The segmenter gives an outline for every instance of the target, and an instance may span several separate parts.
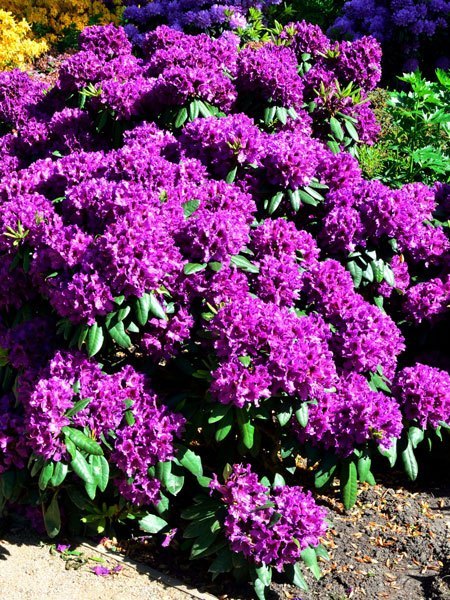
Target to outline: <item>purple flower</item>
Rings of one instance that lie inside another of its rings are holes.
[[[315,401],[308,405],[308,421],[306,427],[302,428],[295,421],[294,428],[299,440],[303,443],[307,442],[325,449],[331,449],[339,455],[345,457],[351,455],[354,450],[361,447],[370,440],[385,448],[391,447],[393,439],[399,438],[402,430],[402,418],[399,406],[395,399],[389,397],[380,392],[375,392],[370,389],[365,378],[355,373],[347,373],[341,377],[336,387],[336,391],[326,391],[316,396]]]
[[[398,400],[406,418],[424,429],[428,427],[436,428],[441,421],[448,424],[450,420],[450,376],[448,372],[416,362],[415,366],[403,368],[396,376],[394,383],[393,392]]]
[[[216,475],[210,485],[211,493],[219,493],[227,511],[224,522],[225,532],[233,552],[240,552],[258,566],[262,564],[273,567],[281,573],[285,565],[296,563],[305,547],[316,547],[319,543],[319,537],[325,534],[327,527],[325,522],[326,510],[316,505],[310,492],[304,492],[299,486],[287,486],[277,487],[271,491],[259,482],[256,474],[252,472],[250,466],[246,466],[235,464],[225,483],[220,485]]]

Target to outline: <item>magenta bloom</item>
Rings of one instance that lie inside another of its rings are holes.
[[[234,552],[241,552],[250,560],[258,565],[264,564],[270,566],[281,572],[285,565],[297,563],[303,550],[309,546],[316,547],[320,542],[319,538],[325,534],[327,527],[325,521],[326,513],[325,509],[316,505],[310,492],[304,492],[299,486],[288,486],[276,487],[270,492],[268,488],[260,483],[256,474],[251,471],[251,467],[235,464],[225,484],[221,485],[216,475],[210,485],[211,493],[218,492],[227,510],[224,523],[226,535]],[[276,514],[277,520],[271,521]]]

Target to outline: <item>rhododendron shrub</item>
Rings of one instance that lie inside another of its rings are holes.
[[[315,27],[300,22],[282,30],[281,45],[239,48],[239,40],[230,32],[216,39],[189,35],[163,26],[148,34],[137,59],[125,32],[112,26],[87,28],[81,35],[81,49],[65,61],[51,90],[22,72],[1,73],[0,284],[0,501],[3,507],[16,502],[41,503],[47,532],[54,537],[64,524],[64,516],[96,533],[125,522],[162,537],[164,546],[175,536],[184,536],[192,558],[211,557],[211,573],[234,571],[249,578],[262,599],[274,568],[302,587],[301,562],[318,575],[317,557],[325,555],[319,539],[325,534],[324,512],[300,485],[299,455],[316,466],[315,483],[321,489],[338,475],[346,508],[355,503],[358,480],[373,483],[372,461],[386,458],[394,465],[398,449],[411,479],[417,476],[414,448],[424,439],[440,438],[449,423],[448,349],[446,345],[449,271],[448,186],[412,184],[393,190],[379,181],[364,180],[356,158],[346,151],[346,134],[370,138],[374,121],[341,116],[363,114],[344,87],[370,90],[379,78],[378,46],[371,40],[336,47]]]

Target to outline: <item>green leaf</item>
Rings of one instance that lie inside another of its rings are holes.
[[[163,320],[168,320],[168,318],[162,306],[154,294],[149,294],[150,298],[149,299],[149,309],[150,313],[154,315],[156,317]]]
[[[344,125],[348,133],[353,140],[357,142],[359,141],[359,135],[355,127],[352,122],[346,119],[344,123]]]
[[[175,448],[177,449],[177,458],[181,465],[194,475],[199,476],[203,475],[203,471],[201,458],[191,450],[181,445],[175,444]]]
[[[86,342],[87,348],[88,356],[91,357],[98,353],[102,347],[104,342],[104,336],[102,327],[95,323],[90,327]]]
[[[343,141],[344,137],[344,132],[340,123],[335,117],[331,117],[329,122],[330,126],[330,128],[335,138],[339,141]]]
[[[224,440],[228,436],[232,429],[233,425],[233,411],[229,410],[219,422],[219,426],[215,433],[215,438],[216,442],[220,442]]]
[[[266,587],[270,586],[272,579],[272,569],[268,566],[264,564],[263,565],[259,567],[255,567],[255,569],[258,579],[263,582],[263,583]]]
[[[205,517],[191,522],[185,530],[182,536],[186,539],[196,538],[209,535],[209,534],[217,532],[221,526],[215,515],[216,514],[206,514]]]
[[[95,482],[101,492],[104,492],[108,484],[109,480],[109,464],[105,457],[96,455],[91,455],[89,458],[89,462],[92,468],[92,474]]]
[[[320,544],[314,548],[317,557],[325,560],[328,561],[330,560],[330,557],[325,547],[321,544]]]
[[[57,493],[55,493],[48,507],[43,514],[44,518],[44,522],[47,534],[51,538],[56,537],[60,531],[61,527],[61,517],[57,497]]]
[[[200,205],[200,201],[197,199],[193,199],[183,203],[183,210],[184,216],[185,218],[189,218],[190,216],[196,212]]]
[[[75,403],[73,407],[69,410],[66,412],[65,416],[70,417],[74,416],[76,414],[82,410],[91,402],[92,398],[85,398],[87,399],[82,399]]]
[[[253,586],[255,593],[256,597],[260,600],[264,600],[266,599],[265,592],[266,587],[264,583],[258,578],[256,578],[253,582]]]
[[[198,102],[199,101],[195,100],[189,104],[189,120],[192,121],[196,119],[199,115],[199,107]]]
[[[207,263],[186,263],[184,267],[183,271],[185,275],[188,275],[196,273],[202,271],[207,268]]]
[[[288,116],[286,108],[282,107],[276,107],[276,115],[279,121],[284,125],[286,124],[287,120],[287,116]]]
[[[378,450],[381,455],[385,457],[389,460],[390,467],[394,467],[395,464],[397,459],[397,440],[395,439],[394,438],[391,446],[387,448],[382,446],[378,446]]]
[[[202,116],[206,118],[212,116],[212,113],[210,108],[204,102],[199,100],[198,103],[199,111]]]
[[[205,488],[209,489],[210,484],[212,480],[210,477],[201,476],[197,476],[197,481],[200,486]]]
[[[357,485],[358,481],[357,472],[357,468],[354,462],[350,460],[343,461],[340,478],[341,488],[341,495],[345,509],[348,510],[356,503],[357,495]]]
[[[230,411],[231,407],[230,405],[218,404],[214,404],[211,408],[211,415],[208,419],[208,424],[213,424],[222,420],[229,411]]]
[[[214,532],[208,531],[206,533],[198,537],[195,541],[192,547],[190,555],[190,559],[199,558],[206,553],[206,552],[212,545],[215,541],[219,532],[217,531]]]
[[[355,288],[358,288],[362,282],[363,272],[362,268],[358,265],[357,265],[356,261],[349,261],[347,264],[347,268],[350,273],[352,277]]]
[[[282,487],[286,485],[286,484],[285,480],[281,474],[277,473],[276,472],[273,482],[273,487]]]
[[[338,154],[340,151],[340,147],[338,143],[334,140],[329,140],[327,143],[327,145],[334,154]]]
[[[310,591],[304,577],[300,566],[297,562],[293,565],[285,565],[284,571],[289,579],[289,581],[293,583],[293,585],[306,592]]]
[[[75,473],[84,481],[89,484],[95,484],[94,478],[92,474],[91,469],[87,462],[85,458],[81,453],[77,452],[76,456],[71,461],[70,465]]]
[[[300,197],[302,202],[307,205],[313,206],[317,206],[320,202],[309,193],[303,189],[299,189],[301,190],[298,190],[298,194]]]
[[[208,571],[212,573],[225,573],[231,571],[233,567],[232,552],[227,548],[222,550],[211,564]]]
[[[323,196],[311,185],[312,186],[306,186],[302,189],[315,199],[319,201],[320,202],[324,200]]]
[[[246,449],[250,450],[253,448],[255,435],[255,428],[252,424],[246,411],[240,408],[236,409],[236,414],[239,427],[241,434],[241,439],[243,444]]]
[[[278,421],[281,427],[284,427],[290,420],[292,416],[293,411],[292,406],[286,406],[281,409],[277,410],[276,415]]]
[[[301,557],[303,561],[306,565],[311,571],[316,579],[319,580],[321,576],[321,572],[318,564],[317,559],[316,553],[312,547],[306,547],[301,553]]]
[[[66,437],[65,440],[65,444],[66,448],[72,459],[75,458],[75,457],[77,453],[77,449],[75,445],[70,438]]]
[[[239,362],[245,367],[247,368],[251,365],[252,361],[251,357],[247,356],[241,356],[239,357],[238,358]]]
[[[387,264],[384,265],[383,273],[383,277],[387,284],[388,283],[391,287],[395,287],[395,277],[391,267]]]
[[[97,442],[80,431],[76,429],[69,427],[63,427],[62,431],[76,446],[82,450],[84,450],[90,454],[97,455],[103,455],[103,451],[101,447]]]
[[[358,460],[357,465],[358,475],[359,481],[363,482],[367,482],[367,477],[370,471],[371,465],[371,459],[369,455],[363,453]]]
[[[413,481],[417,478],[418,472],[418,466],[416,458],[414,454],[414,448],[410,439],[409,438],[406,448],[401,452],[401,456],[404,468],[407,475],[409,479]]]
[[[269,203],[268,210],[269,215],[271,215],[276,211],[280,204],[284,196],[284,193],[280,191],[280,192],[276,193],[271,199]]]
[[[219,272],[223,267],[223,265],[221,262],[217,261],[212,261],[208,263],[208,266],[211,270],[215,272]]]
[[[309,417],[309,408],[307,403],[305,402],[304,401],[298,410],[296,410],[295,414],[297,421],[302,427],[306,427]]]
[[[140,529],[148,533],[154,534],[157,533],[169,524],[165,520],[158,516],[152,514],[148,514],[147,516],[142,519],[138,521]]]
[[[288,190],[288,196],[293,210],[297,213],[300,208],[301,204],[301,196],[300,198],[299,190],[291,191],[293,190]]]
[[[120,321],[115,325],[107,330],[113,340],[121,347],[126,349],[131,347],[132,343],[130,338],[125,331],[124,325],[122,321]]]
[[[329,454],[322,460],[318,469],[315,475],[315,486],[317,489],[321,489],[331,482],[337,467],[338,461],[337,457],[333,455]]]
[[[247,272],[254,273],[259,273],[259,267],[253,264],[246,258],[240,255],[236,255],[231,257],[231,261],[234,265],[243,270]]]
[[[145,326],[148,320],[150,307],[150,294],[144,293],[141,298],[137,298],[134,303],[134,310],[138,324],[142,326]]]
[[[425,434],[423,430],[424,429],[418,428],[420,427],[411,426],[408,430],[408,437],[414,449],[423,441]]]
[[[236,166],[227,174],[226,179],[226,183],[228,183],[230,184],[234,182],[236,177],[237,171],[237,166]]]
[[[54,472],[50,481],[51,486],[56,487],[62,484],[65,479],[68,472],[68,465],[61,462],[55,464]]]
[[[181,128],[184,124],[186,121],[188,117],[188,113],[187,109],[184,107],[179,110],[174,124],[175,128]]]
[[[39,486],[40,490],[45,490],[49,482],[53,475],[54,471],[54,463],[51,461],[46,464],[41,471],[39,479]]]
[[[37,457],[35,460],[30,473],[31,477],[35,477],[37,474],[43,467],[45,463],[45,459],[41,457]],[[29,467],[30,465],[32,463],[29,463]]]
[[[264,112],[264,122],[267,126],[268,125],[274,120],[276,112],[276,108],[275,106],[271,106],[271,107],[266,108]]]

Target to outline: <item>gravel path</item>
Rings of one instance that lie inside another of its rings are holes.
[[[49,545],[41,545],[38,538],[23,532],[8,534],[5,539],[0,539],[0,599],[6,600],[189,600],[193,598],[212,599],[213,597],[178,587],[173,587],[152,579],[145,570],[122,561],[118,562],[113,558],[106,558],[93,548],[77,547],[82,556],[70,561],[63,560],[60,555],[51,553]],[[91,572],[91,568],[100,564],[111,569],[120,563],[122,570],[116,574],[105,577],[97,576]]]

